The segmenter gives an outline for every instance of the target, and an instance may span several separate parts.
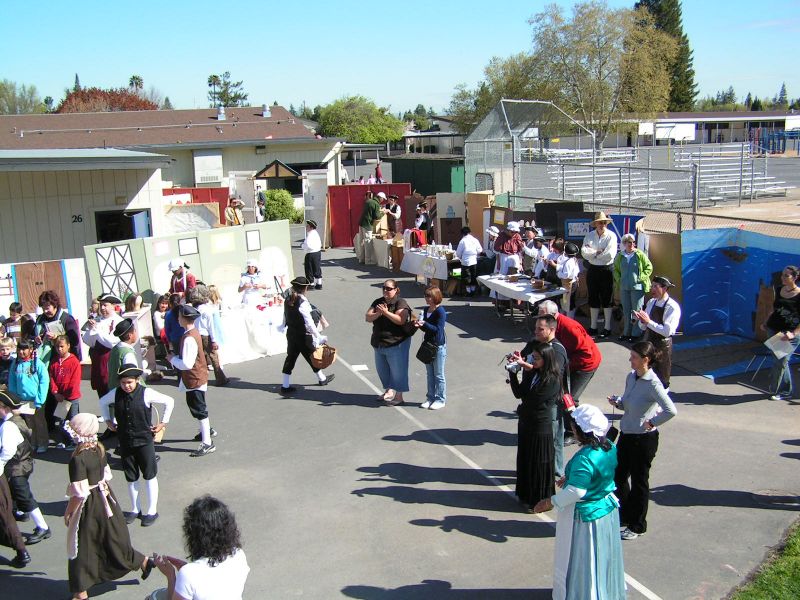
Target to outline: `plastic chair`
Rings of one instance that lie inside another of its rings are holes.
[[[754,381],[766,361],[770,357],[774,358],[774,354],[767,347],[760,345],[753,350],[753,355],[744,372],[747,372],[755,361],[759,358],[761,359],[750,381]],[[800,346],[793,353],[788,364],[791,366],[791,359],[795,357],[800,357]]]

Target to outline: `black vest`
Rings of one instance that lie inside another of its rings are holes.
[[[20,430],[23,440],[18,446],[14,456],[6,463],[4,472],[8,478],[13,477],[28,476],[33,470],[33,461],[32,448],[30,442],[31,433],[29,429],[22,418],[18,416],[12,416],[9,420],[14,422]],[[0,428],[4,425],[5,421],[0,422]]]
[[[145,386],[137,385],[136,389],[130,395],[120,388],[116,388],[114,408],[114,416],[117,422],[117,428],[121,447],[126,448],[140,447],[153,442],[153,435],[150,429],[152,422],[152,409],[146,406],[144,400]]]
[[[299,311],[300,303],[307,300],[298,296],[293,307],[286,303],[284,305],[284,314],[287,331],[287,337],[301,344],[305,343],[306,337],[306,325],[303,316]]]

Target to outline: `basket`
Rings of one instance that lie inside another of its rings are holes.
[[[313,350],[311,357],[312,366],[317,369],[324,369],[331,365],[336,360],[336,349],[333,347],[325,344]]]

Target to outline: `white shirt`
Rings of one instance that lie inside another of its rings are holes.
[[[1,476],[6,465],[15,455],[18,447],[24,440],[24,439],[17,425],[11,421],[12,414],[8,413],[5,417],[3,422],[0,426],[0,474]]]
[[[196,306],[197,310],[200,312],[200,316],[195,320],[195,327],[202,336],[210,337],[213,341],[214,336],[213,333],[214,329],[213,324],[213,320],[214,306],[209,302]]]
[[[112,334],[116,325],[123,319],[115,312],[108,317],[96,322],[94,328],[86,330],[82,337],[84,343],[91,348],[98,343],[110,349],[114,347],[121,340]]]
[[[304,320],[306,332],[311,335],[315,348],[327,342],[327,338],[321,334],[318,328],[314,323],[311,311],[312,311],[311,304],[305,297],[302,297],[298,310]]]
[[[198,356],[199,349],[194,338],[188,335],[184,340],[181,350],[181,356],[173,356],[171,363],[177,370],[191,370]],[[179,380],[179,391],[190,391],[194,390],[207,391],[207,383],[197,388],[188,389],[185,385],[182,376]],[[194,328],[193,324],[186,329],[187,332]]]
[[[536,248],[532,239],[523,246],[523,253],[527,256],[532,258],[532,265],[534,273],[534,277],[538,278],[545,269],[545,265],[544,260],[547,256],[549,252],[545,245],[541,244],[539,248]]]
[[[602,237],[598,236],[597,231],[593,230],[585,236],[581,250],[582,257],[589,261],[591,265],[600,266],[611,266],[618,250],[618,240],[616,234],[607,228]],[[598,250],[602,251],[599,255],[595,255]]]
[[[302,249],[307,253],[309,253],[321,251],[322,245],[321,239],[316,229],[312,229],[306,233],[305,239],[301,246]]]
[[[518,273],[521,269],[522,265],[520,256],[517,254],[508,254],[498,253],[500,256],[500,274],[507,275],[511,268],[516,268]]]
[[[483,251],[481,244],[475,237],[470,234],[466,234],[460,241],[456,250],[456,255],[460,260],[463,266],[471,266],[477,264],[477,258],[479,253]]]
[[[164,328],[165,324],[165,314],[158,311],[153,313],[153,318],[154,332],[156,337],[160,337],[161,332]]]
[[[565,280],[575,281],[578,279],[579,271],[579,266],[575,257],[568,257],[564,254],[557,257],[556,273],[560,279]]]
[[[665,306],[663,319],[664,323],[660,324],[651,321],[646,325],[640,321],[638,322],[639,328],[643,330],[650,329],[659,334],[665,337],[671,337],[677,330],[681,316],[681,309],[678,303],[673,299],[667,295],[666,299],[662,301],[658,301],[654,298],[650,299],[645,308],[645,312],[650,315],[654,306]]]
[[[207,558],[201,558],[186,564],[178,571],[175,584],[175,593],[188,600],[241,600],[246,580],[250,570],[243,549],[237,549],[234,554],[213,567],[209,566]]]
[[[149,387],[144,387],[144,400],[145,406],[149,408],[155,403],[163,406],[163,415],[160,421],[165,424],[169,422],[174,406],[174,401],[171,397],[157,391]],[[101,416],[107,421],[111,419],[109,407],[114,404],[116,395],[117,388],[113,388],[99,399]],[[116,425],[117,421],[115,417],[113,421]]]
[[[265,289],[255,287],[262,284],[262,276],[260,271],[252,274],[248,273],[243,273],[240,279],[239,288],[247,284],[251,284],[253,287],[244,289],[242,293],[241,303],[245,305],[255,305],[261,303],[264,296]]]

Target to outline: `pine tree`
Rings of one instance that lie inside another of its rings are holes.
[[[763,109],[762,101],[756,96],[753,99],[750,111],[762,111]]]
[[[161,110],[174,110],[173,106],[168,96],[166,96],[161,107]]]
[[[73,89],[73,91],[78,92],[82,89],[81,86],[78,74],[76,72],[75,77],[75,79]]]
[[[746,110],[750,110],[753,102],[752,94],[749,91],[745,99],[744,103]]]
[[[644,7],[654,16],[657,28],[661,29],[673,37],[678,41],[678,53],[671,70],[671,85],[668,111],[691,111],[697,94],[695,82],[695,73],[693,67],[693,54],[689,46],[689,40],[683,31],[682,20],[682,13],[680,0],[640,0],[635,4],[635,8]]]
[[[776,100],[776,104],[777,104],[776,108],[784,109],[788,108],[789,103],[788,98],[785,81],[781,87],[778,96]]]

